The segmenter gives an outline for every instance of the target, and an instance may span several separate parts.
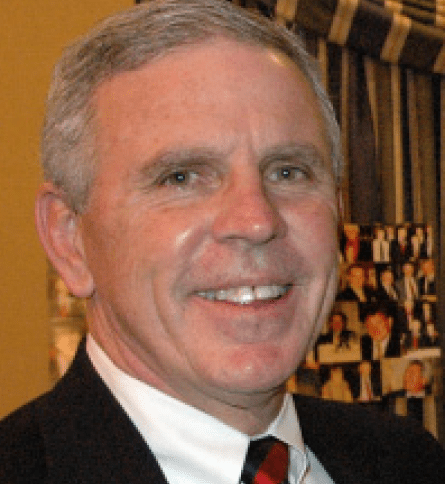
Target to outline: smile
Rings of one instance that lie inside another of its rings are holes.
[[[249,304],[258,301],[264,301],[278,299],[285,295],[290,289],[292,285],[269,285],[265,286],[244,286],[225,289],[201,291],[197,293],[198,296],[211,301],[225,301],[240,304]]]

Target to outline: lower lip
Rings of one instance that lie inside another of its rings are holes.
[[[296,296],[298,292],[293,285],[287,293],[278,299],[256,300],[251,303],[243,304],[227,301],[210,300],[197,296],[192,300],[196,311],[195,317],[199,315],[213,330],[217,334],[221,335],[225,340],[241,344],[258,344],[271,343],[282,339],[291,326],[290,322],[294,320],[296,308],[298,306]]]

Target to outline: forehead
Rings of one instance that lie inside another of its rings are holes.
[[[359,233],[359,227],[355,225],[348,224],[344,224],[344,229],[345,233],[355,235]]]
[[[422,368],[419,364],[415,363],[413,363],[407,367],[406,372],[408,374],[417,374],[422,372]]]
[[[375,324],[381,323],[385,321],[386,319],[385,315],[379,312],[378,312],[368,316],[366,319],[366,323]]]
[[[300,141],[309,141],[320,150],[323,158],[329,160],[330,154],[327,146],[324,123],[318,101],[309,83],[294,63],[284,55],[259,47],[224,39],[216,39],[200,45],[182,47],[152,61],[136,71],[122,73],[101,84],[96,92],[95,101],[99,126],[99,145],[101,149],[108,144],[149,136],[152,147],[162,150],[162,143],[190,144],[211,139],[218,141],[222,134],[245,133],[249,129],[253,147],[259,147],[270,138],[277,142]]]

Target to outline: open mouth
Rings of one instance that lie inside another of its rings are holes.
[[[244,286],[225,289],[200,291],[197,294],[198,296],[211,301],[216,301],[229,302],[239,304],[250,304],[256,301],[267,301],[279,299],[289,292],[289,291],[292,286],[290,283],[286,285],[276,285],[254,286]]]

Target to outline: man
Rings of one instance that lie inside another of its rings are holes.
[[[425,365],[423,361],[419,360],[410,360],[403,374],[403,389],[389,393],[386,398],[391,402],[391,406],[396,410],[402,411],[404,415],[423,423],[424,419],[425,407],[426,399],[431,402],[432,385],[425,376]]]
[[[372,241],[372,247],[373,259],[374,263],[390,263],[390,245],[389,241],[385,239],[385,231],[383,227],[377,226],[374,231],[374,237]]]
[[[393,262],[401,266],[412,257],[412,248],[410,242],[408,238],[408,226],[402,225],[397,228],[397,239],[395,249]]]
[[[431,393],[431,384],[430,386],[424,374],[425,372],[425,368],[423,362],[419,360],[412,360],[406,369],[404,375],[404,385],[405,395],[407,399],[407,406],[408,414],[419,421],[423,423],[423,400],[429,391]]]
[[[376,301],[376,292],[370,287],[365,284],[365,270],[361,265],[353,264],[348,268],[346,277],[347,279],[347,285],[343,290],[339,292],[337,299],[340,301],[356,301],[362,303],[370,303]]]
[[[411,258],[415,260],[426,257],[425,246],[425,240],[423,228],[422,226],[416,226],[410,240],[412,252]]]
[[[402,269],[402,277],[396,281],[396,286],[399,296],[401,302],[403,303],[408,300],[413,301],[417,300],[419,296],[418,289],[418,283],[415,277],[415,268],[413,263],[407,261],[403,264]]]
[[[351,403],[353,399],[349,383],[345,378],[343,370],[341,366],[334,366],[330,368],[329,377],[322,387],[322,396],[324,399],[340,401]]]
[[[356,335],[355,333],[347,328],[348,319],[345,313],[341,311],[333,311],[329,318],[328,327],[329,327],[328,332],[319,336],[317,342],[321,344],[333,344],[337,347],[348,346],[351,339],[353,339]]]
[[[351,390],[355,399],[363,405],[373,406],[379,409],[382,392],[381,374],[380,363],[378,362],[371,362],[366,360],[360,362],[357,366],[354,376],[356,378],[351,378]]]
[[[409,328],[404,339],[403,345],[407,351],[411,350],[415,351],[420,348],[427,347],[429,342],[422,322],[420,319],[412,319],[409,324]]]
[[[397,290],[394,283],[394,274],[389,266],[384,268],[380,274],[380,286],[377,292],[377,300],[384,300],[390,302],[397,303],[398,299],[398,295]]]
[[[421,261],[421,275],[418,281],[418,292],[419,296],[425,299],[429,298],[433,300],[437,293],[436,290],[436,286],[435,267],[433,259],[425,259]]]
[[[372,250],[369,242],[360,238],[360,228],[357,224],[345,223],[343,226],[344,241],[342,241],[342,253],[344,261],[350,264],[356,263],[358,261],[368,261],[372,259]]]
[[[272,455],[283,464],[280,469],[268,459],[266,467],[289,476],[289,483],[338,482],[377,482],[376,475],[387,475],[399,450],[409,476],[427,476],[432,483],[443,466],[442,448],[434,441],[395,423],[393,432],[404,437],[403,446],[395,446],[390,435],[378,436],[371,418],[372,446],[365,445],[357,452],[358,422],[365,418],[340,407],[299,399],[297,414],[291,397],[285,393],[285,382],[316,338],[334,300],[337,275],[337,189],[340,170],[338,136],[328,102],[298,41],[289,33],[219,0],[175,0],[145,4],[111,18],[70,49],[56,68],[48,102],[43,144],[43,159],[46,181],[36,199],[37,229],[48,255],[73,294],[88,298],[89,336],[82,344],[70,370],[52,392],[10,416],[0,427],[0,482],[91,483],[249,483],[252,479],[243,463],[253,440],[272,435],[291,447],[273,440]],[[410,452],[419,453],[419,442],[424,444],[424,469],[410,469]],[[383,470],[370,467],[363,474],[363,458],[376,452]],[[339,446],[338,421],[343,421],[352,430]],[[266,470],[257,458],[260,474]]]
[[[436,313],[436,304],[425,301],[422,304],[422,309],[420,317],[422,322],[425,329],[425,334],[426,346],[431,347],[438,346],[440,342],[440,337],[439,333],[436,328],[436,322],[437,318]]]
[[[321,333],[314,346],[313,355],[316,363],[329,363],[335,361],[349,361],[360,357],[360,350],[359,339],[356,333],[347,328],[348,318],[344,312],[340,310],[334,310],[331,314],[328,321],[328,329],[326,333]],[[306,358],[306,365],[308,362],[308,358]]]
[[[395,357],[400,356],[400,335],[393,329],[393,318],[390,311],[383,305],[377,305],[369,309],[364,321],[367,333],[361,337],[362,360],[379,360],[386,357]]]

